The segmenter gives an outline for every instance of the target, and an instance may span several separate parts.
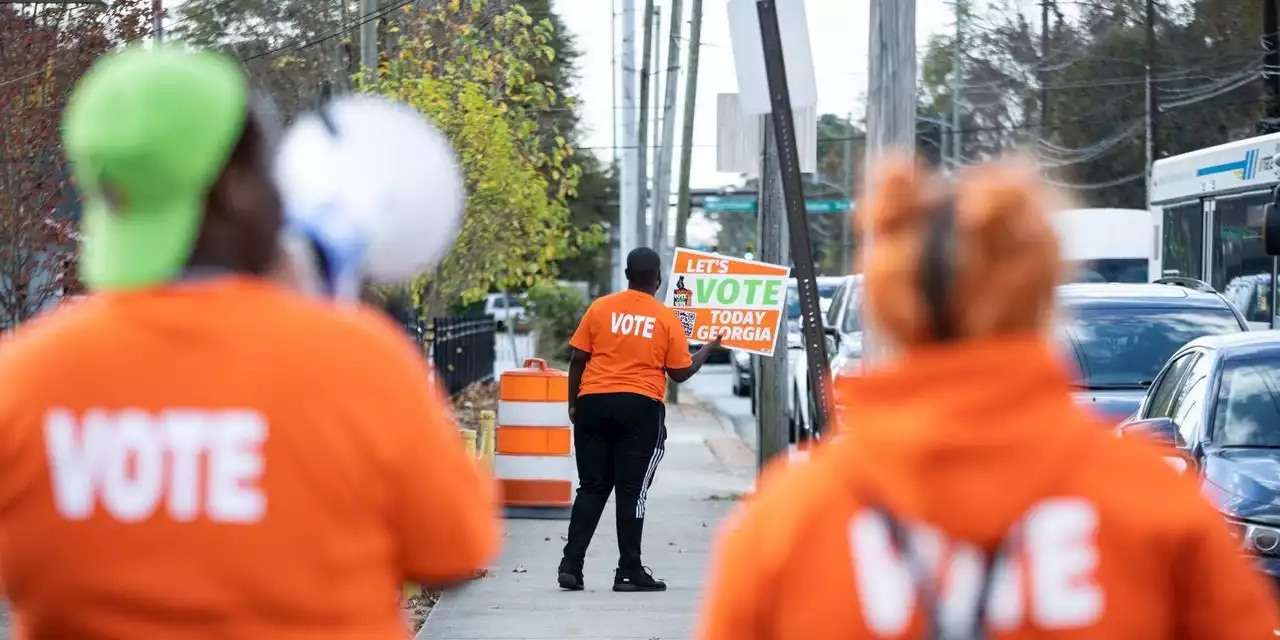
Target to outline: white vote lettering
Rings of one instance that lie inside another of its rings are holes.
[[[650,340],[653,336],[653,331],[656,320],[654,317],[623,313],[613,312],[611,318],[611,332],[616,335],[641,336]]]
[[[1008,551],[995,562],[987,607],[987,625],[1000,632],[1010,632],[1023,627],[1028,612],[1038,628],[1049,630],[1081,629],[1098,623],[1104,611],[1105,596],[1096,579],[1098,556],[1096,544],[1097,513],[1093,505],[1082,499],[1051,499],[1034,506],[1022,520],[1022,546]],[[886,520],[875,511],[862,511],[852,518],[849,535],[855,568],[855,581],[868,630],[879,636],[897,636],[907,631],[915,613],[918,586],[905,559],[894,550]],[[982,555],[973,544],[947,541],[936,528],[918,524],[909,528],[912,548],[940,585],[938,622],[944,633],[964,635],[972,627],[974,610],[983,575]],[[1024,602],[1021,587],[1023,574],[1028,577],[1029,602]]]
[[[59,513],[68,520],[87,520],[99,505],[115,520],[128,523],[146,520],[159,511],[162,501],[169,518],[186,523],[202,516],[215,523],[251,523],[260,521],[266,513],[266,496],[258,484],[266,466],[261,449],[267,430],[266,420],[257,412],[245,410],[169,410],[156,415],[135,408],[116,411],[92,409],[78,416],[69,410],[54,409],[45,416],[44,433],[55,503]]]

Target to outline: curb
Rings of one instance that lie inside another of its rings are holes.
[[[712,415],[725,433],[736,437],[738,434],[735,423],[730,416],[725,413],[713,404],[704,400],[695,392],[688,390],[682,389],[680,394],[686,394],[700,408],[706,411]]]
[[[711,403],[704,400],[692,391],[681,391],[692,400],[694,404],[711,415],[721,427],[723,434],[705,437],[704,442],[718,463],[729,472],[735,474],[755,474],[757,464],[756,453],[738,432],[736,423],[733,418]]]
[[[682,393],[687,394],[702,408],[713,416],[721,426],[722,430],[727,434],[741,441],[742,445],[754,453],[755,449],[751,444],[749,439],[743,436],[743,433],[739,430],[737,421],[731,416],[712,403],[704,400],[694,392],[682,390]]]
[[[413,638],[413,640],[429,640],[427,633],[428,625],[435,612],[448,594],[448,591],[442,591],[436,602],[427,613],[423,620],[423,624]]]

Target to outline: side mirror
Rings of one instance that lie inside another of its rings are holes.
[[[1266,205],[1264,209],[1262,232],[1265,254],[1272,256],[1280,256],[1280,209],[1275,202],[1280,192],[1273,192],[1273,202]]]
[[[824,326],[824,345],[828,355],[828,359],[834,358],[838,354],[841,340],[840,334],[835,328]]]
[[[1154,418],[1143,420],[1136,420],[1122,424],[1118,429],[1120,437],[1142,437],[1160,446],[1172,448],[1177,447],[1177,424],[1170,418]]]
[[[1179,474],[1196,473],[1198,468],[1197,455],[1193,452],[1179,447],[1177,441],[1177,424],[1169,418],[1154,418],[1143,420],[1136,420],[1122,424],[1118,429],[1120,437],[1131,437],[1135,436],[1145,438],[1159,446],[1167,449],[1162,458]]]
[[[838,345],[841,339],[840,333],[836,327],[828,326],[823,325],[823,331],[825,335],[835,341]]]

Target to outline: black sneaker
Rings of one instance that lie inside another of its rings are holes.
[[[650,592],[665,591],[667,587],[665,582],[654,577],[650,569],[646,568],[638,569],[616,569],[615,574],[614,592]]]
[[[579,591],[584,590],[585,586],[582,571],[581,569],[563,565],[559,566],[558,575],[558,583],[561,589],[573,591]]]

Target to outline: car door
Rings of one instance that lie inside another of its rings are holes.
[[[1142,419],[1161,418],[1172,418],[1179,392],[1189,370],[1201,355],[1199,351],[1192,350],[1176,354],[1157,376],[1143,401],[1139,414]]]
[[[1174,404],[1172,418],[1177,425],[1177,446],[1188,447],[1190,443],[1198,441],[1206,420],[1207,409],[1209,405],[1208,398],[1213,367],[1213,359],[1207,354],[1200,354],[1191,366],[1181,385]]]

